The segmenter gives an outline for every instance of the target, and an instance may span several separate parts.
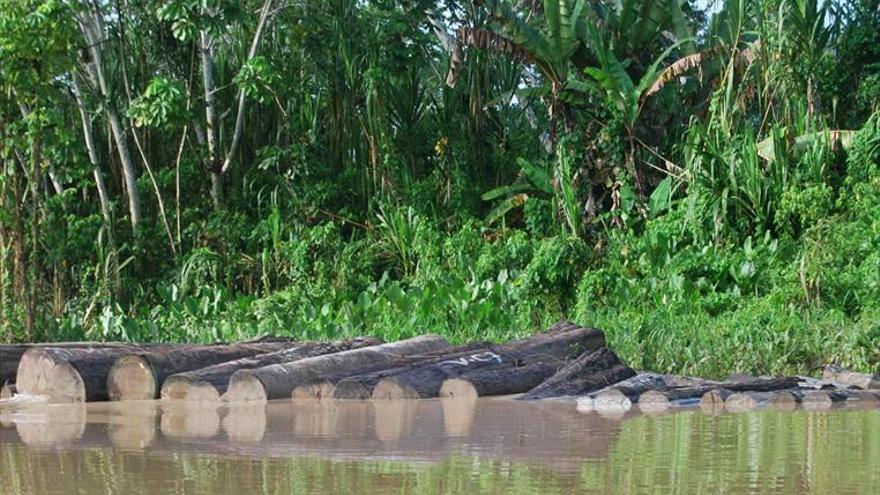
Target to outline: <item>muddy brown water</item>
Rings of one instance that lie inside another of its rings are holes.
[[[736,414],[708,414],[693,409],[660,415],[579,413],[571,401],[521,402],[500,399],[456,400],[349,402],[280,401],[267,404],[213,407],[172,405],[150,402],[71,405],[0,407],[0,494],[217,494],[300,493],[389,494],[481,493],[504,494],[620,493],[850,494],[880,493],[880,410],[875,407],[827,411],[764,411]]]

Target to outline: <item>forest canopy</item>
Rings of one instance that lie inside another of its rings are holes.
[[[436,331],[458,341],[519,337],[563,317],[605,329],[611,342],[634,367],[718,376],[734,369],[759,373],[805,371],[833,360],[854,368],[880,370],[880,0],[398,0],[144,0],[0,0],[0,341],[94,340],[207,341],[236,339],[271,333],[313,339],[367,334],[389,339]]]

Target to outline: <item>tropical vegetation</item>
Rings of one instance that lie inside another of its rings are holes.
[[[602,328],[621,355],[636,367],[719,376],[737,370],[759,373],[808,372],[832,360],[862,370],[880,370],[880,0],[326,0],[151,0],[119,3],[102,0],[0,0],[0,341],[98,340],[215,341],[278,333],[306,339],[372,334],[389,340],[432,331],[460,341],[512,338],[565,318]]]

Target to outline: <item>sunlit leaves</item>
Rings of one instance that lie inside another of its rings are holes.
[[[128,110],[128,116],[133,119],[137,127],[149,126],[158,127],[169,125],[186,119],[185,100],[185,92],[183,87],[179,82],[162,77],[156,77],[148,85],[144,93],[134,100]]]

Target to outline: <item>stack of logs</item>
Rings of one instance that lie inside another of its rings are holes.
[[[0,400],[18,394],[41,396],[54,403],[65,402],[153,400],[200,402],[237,402],[295,398],[365,400],[516,395],[525,400],[576,396],[579,410],[610,409],[626,410],[636,405],[644,411],[661,411],[671,407],[692,406],[733,411],[754,409],[761,406],[819,408],[849,401],[880,402],[880,376],[851,372],[833,365],[827,367],[822,379],[806,377],[753,377],[738,375],[719,381],[637,372],[624,364],[606,344],[603,332],[562,321],[536,336],[503,344],[479,342],[456,346],[433,334],[390,343],[367,337],[329,342],[302,342],[272,337],[240,343],[196,345],[167,344],[75,343],[35,345],[0,346]]]

